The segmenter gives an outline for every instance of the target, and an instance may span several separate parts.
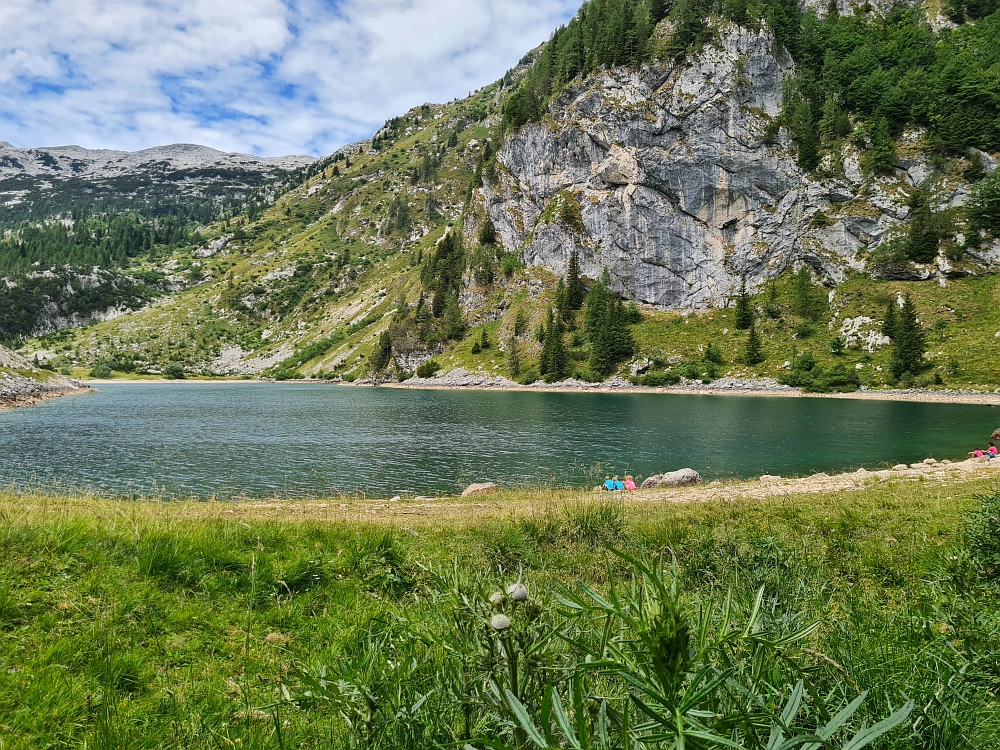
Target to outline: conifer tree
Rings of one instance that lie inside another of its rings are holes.
[[[752,322],[748,332],[748,337],[745,345],[742,359],[745,365],[752,366],[765,361],[761,339],[756,327],[756,324]]]
[[[547,315],[545,340],[539,363],[539,370],[547,382],[554,382],[564,379],[568,374],[568,358],[563,340],[562,320],[550,308]]]
[[[893,339],[893,349],[890,364],[890,372],[896,379],[907,373],[915,375],[924,370],[924,352],[926,345],[926,334],[917,317],[916,310],[908,293],[904,299],[904,303],[895,326],[895,335]]]
[[[927,192],[919,188],[910,198],[911,220],[906,246],[906,254],[909,259],[918,263],[930,263],[934,261],[938,254],[940,235],[930,208]]]
[[[442,323],[442,332],[446,338],[453,340],[457,340],[461,339],[465,331],[465,324],[461,312],[457,291],[454,291],[449,297],[446,306]]]
[[[882,326],[882,334],[890,339],[894,339],[896,335],[897,321],[897,306],[895,300],[890,300],[888,303]]]
[[[392,339],[389,330],[384,330],[380,335],[378,339],[374,350],[369,361],[369,368],[370,374],[374,377],[384,372],[387,368],[391,360],[392,352]]]
[[[579,255],[575,249],[571,252],[566,275],[566,290],[567,292],[566,303],[569,309],[575,311],[582,308],[585,296],[584,287],[580,272]]]
[[[794,287],[793,312],[808,320],[814,321],[820,316],[822,306],[817,293],[811,274],[806,266],[802,266],[795,277]]]
[[[506,358],[506,367],[509,378],[517,378],[521,373],[521,366],[519,346],[518,341],[516,336],[512,336],[508,339]]]
[[[564,320],[569,321],[569,316],[572,312],[568,309],[567,294],[567,288],[562,278],[560,278],[555,292],[555,305],[559,312],[560,316]]]
[[[748,330],[754,322],[754,313],[751,298],[746,287],[746,280],[744,276],[742,282],[740,292],[737,299],[735,322],[735,327],[739,330]]]
[[[781,318],[782,312],[778,298],[776,284],[773,278],[768,286],[768,293],[767,300],[765,304],[765,310],[768,317],[776,320]]]
[[[866,170],[876,173],[891,174],[895,167],[896,157],[895,144],[891,136],[887,119],[883,117],[879,117],[876,122],[871,145],[864,158],[864,166]]]

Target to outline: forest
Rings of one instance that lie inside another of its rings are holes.
[[[33,267],[43,270],[65,265],[79,268],[96,266],[106,268],[127,266],[132,259],[168,253],[175,248],[191,242],[194,235],[186,220],[174,216],[152,221],[130,212],[111,217],[79,215],[71,222],[27,223],[0,241],[0,276],[14,276],[28,272]]]

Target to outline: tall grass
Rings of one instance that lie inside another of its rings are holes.
[[[983,484],[947,488],[909,484],[877,487],[854,493],[691,505],[631,505],[530,495],[515,512],[477,521],[415,518],[409,530],[361,522],[258,518],[241,506],[137,504],[0,495],[0,748],[223,748],[536,747],[621,747],[627,736],[631,747],[729,747],[777,747],[825,727],[858,697],[867,694],[826,743],[849,747],[856,734],[914,703],[903,721],[869,745],[880,748],[991,748],[1000,745],[1000,616],[994,555],[1000,494]],[[524,584],[528,600],[516,602],[507,587]]]

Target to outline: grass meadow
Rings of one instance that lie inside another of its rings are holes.
[[[0,749],[69,748],[667,748],[1000,748],[1000,490],[987,480],[946,484],[889,482],[852,492],[689,503],[628,503],[539,490],[501,495],[487,503],[450,501],[431,513],[403,508],[385,520],[346,500],[280,505],[102,500],[98,498],[0,492]]]

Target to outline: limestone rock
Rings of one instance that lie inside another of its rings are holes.
[[[908,469],[909,467],[905,464],[897,464],[892,468],[896,471],[904,471]]]
[[[486,495],[496,492],[498,488],[493,482],[486,482],[484,483],[478,483],[469,485],[462,493],[461,496],[463,498]]]
[[[1000,428],[999,428],[993,432],[990,439],[993,440],[1000,440]]]
[[[906,220],[913,179],[922,180],[929,166],[919,153],[894,175],[875,178],[863,172],[857,148],[847,144],[826,170],[805,174],[796,164],[795,152],[784,127],[774,136],[774,122],[781,112],[784,81],[795,72],[792,60],[768,32],[720,21],[717,38],[681,64],[660,61],[641,68],[606,68],[567,87],[550,105],[543,122],[526,125],[502,142],[497,155],[502,168],[477,191],[465,225],[469,243],[474,243],[483,218],[489,216],[506,250],[520,250],[524,263],[564,275],[571,252],[577,250],[583,274],[597,280],[607,266],[614,290],[627,298],[662,308],[695,309],[724,306],[744,278],[753,290],[787,269],[809,266],[824,283],[835,286],[851,271],[865,271],[869,252],[880,243],[888,230]],[[578,218],[552,208],[569,192],[580,206]],[[949,202],[965,188],[957,181],[935,200]],[[936,266],[913,268],[916,277],[940,274]],[[1000,264],[1000,251],[981,257],[984,265]]]
[[[704,480],[698,472],[690,468],[686,468],[676,471],[648,477],[641,485],[641,489],[651,489],[671,487],[678,487],[702,484]]]

